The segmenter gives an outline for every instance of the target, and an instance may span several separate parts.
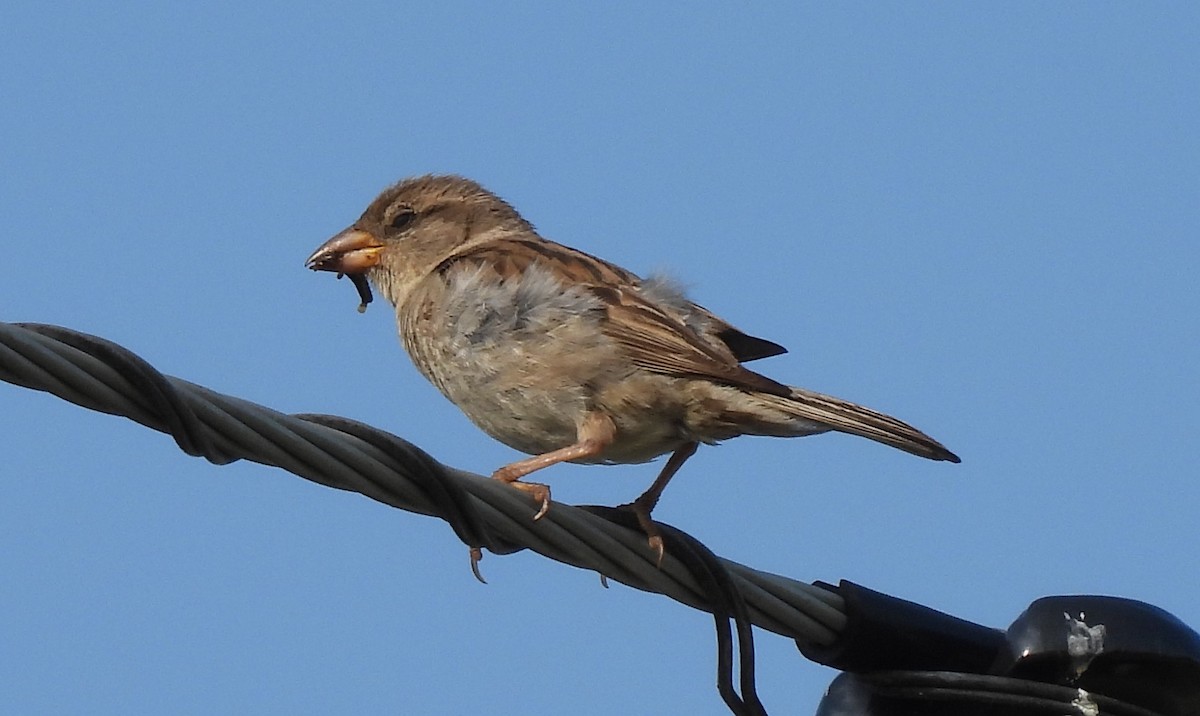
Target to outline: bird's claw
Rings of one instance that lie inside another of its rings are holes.
[[[478,547],[471,547],[469,551],[470,559],[470,567],[473,575],[481,584],[487,584],[486,580],[483,578],[479,569],[479,563],[483,557],[482,550]]]
[[[547,485],[540,483],[522,482],[514,479],[510,481],[499,469],[493,476],[494,479],[498,479],[505,482],[511,486],[529,494],[539,503],[540,507],[532,519],[535,521],[540,520],[550,510],[551,494],[550,489]]]
[[[663,540],[660,534],[648,534],[648,546],[656,555],[655,566],[660,569],[665,555],[665,549]]]
[[[656,555],[655,564],[660,569],[665,555],[665,547],[661,531],[650,515],[650,509],[641,503],[640,499],[630,503],[621,505],[617,508],[632,512],[636,518],[640,527],[646,535],[648,547]]]

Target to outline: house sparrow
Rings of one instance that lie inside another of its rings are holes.
[[[650,489],[629,504],[661,561],[663,540],[650,515],[667,483],[699,446],[743,435],[794,437],[836,431],[862,436],[929,459],[959,462],[959,458],[935,440],[895,418],[837,398],[783,384],[743,367],[742,363],[787,352],[778,344],[748,335],[688,299],[676,284],[661,278],[644,279],[607,261],[542,238],[513,207],[472,180],[454,176],[425,176],[403,180],[379,194],[356,222],[318,248],[306,261],[308,268],[352,276],[364,307],[372,296],[363,276],[394,305],[401,340],[417,369],[487,434],[531,457],[498,468],[492,477],[530,493],[540,504],[535,520],[549,509],[550,489],[544,484],[519,481],[528,474],[557,463],[640,463],[671,453]]]

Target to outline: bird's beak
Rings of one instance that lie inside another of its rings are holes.
[[[320,246],[306,261],[306,266],[315,271],[325,271],[336,272],[338,279],[347,274],[358,292],[360,299],[358,310],[361,314],[373,299],[368,282],[364,275],[367,270],[379,264],[384,245],[369,233],[360,229],[349,227]]]
[[[306,261],[306,266],[313,270],[320,270],[352,275],[365,273],[369,268],[378,265],[384,245],[369,233],[360,229],[352,227],[339,233],[316,249]]]

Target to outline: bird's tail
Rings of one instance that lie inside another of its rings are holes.
[[[838,398],[792,386],[790,396],[780,396],[758,393],[756,397],[788,416],[808,424],[815,423],[822,428],[851,434],[867,438],[925,458],[959,463],[960,459],[937,441],[913,427],[890,416]],[[811,434],[815,430],[797,431],[792,434]]]

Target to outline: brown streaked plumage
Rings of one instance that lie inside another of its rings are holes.
[[[924,433],[894,418],[844,400],[779,383],[745,367],[742,363],[787,352],[779,345],[744,333],[690,300],[671,282],[658,278],[644,279],[614,264],[545,239],[507,203],[471,180],[454,176],[423,176],[402,181],[381,193],[355,223],[317,249],[307,261],[309,268],[353,275],[365,305],[371,296],[360,279],[362,275],[394,305],[401,339],[416,367],[487,434],[533,456],[499,468],[492,476],[533,494],[540,504],[535,520],[549,509],[549,487],[519,479],[557,462],[610,463],[645,462],[668,452],[672,455],[650,488],[630,504],[661,559],[663,543],[649,515],[667,483],[701,442],[710,444],[741,435],[804,436],[833,430],[862,436],[926,458],[959,462],[959,458]]]

